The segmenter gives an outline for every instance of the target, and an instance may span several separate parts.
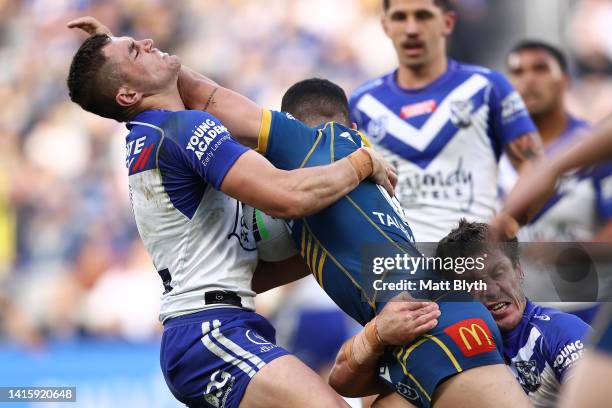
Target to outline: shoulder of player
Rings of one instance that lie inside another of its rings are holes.
[[[352,103],[360,98],[364,95],[368,93],[372,93],[378,90],[386,87],[387,78],[395,72],[395,71],[388,73],[370,80],[359,86],[351,95],[348,102]]]
[[[554,353],[558,350],[552,350],[557,344],[575,340],[582,340],[591,329],[585,322],[575,315],[564,312],[557,309],[539,307],[531,315],[529,319],[529,324],[538,328],[543,337],[543,341],[544,346],[550,348],[550,353]]]
[[[488,81],[494,85],[501,81],[508,81],[505,75],[499,71],[482,66],[478,65],[457,62],[456,69],[457,73],[462,74],[467,76],[478,75],[485,77]]]

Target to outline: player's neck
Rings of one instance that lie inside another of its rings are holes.
[[[140,104],[140,110],[143,111],[145,110],[160,109],[171,111],[176,111],[185,110],[185,106],[176,87],[174,87],[168,89],[168,90],[144,97]]]
[[[441,58],[439,58],[427,64],[420,66],[411,67],[400,65],[397,74],[397,82],[400,87],[406,89],[416,89],[423,88],[442,76],[448,70],[448,59],[445,55]]]
[[[567,128],[569,120],[568,115],[562,105],[549,112],[539,115],[532,115],[532,118],[537,128],[545,147],[548,146],[558,139]]]

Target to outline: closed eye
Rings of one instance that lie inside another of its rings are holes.
[[[135,43],[133,40],[130,45],[130,53],[131,55],[133,51],[136,50],[136,54],[134,58],[135,59],[137,58],[139,54],[139,50],[136,48]]]

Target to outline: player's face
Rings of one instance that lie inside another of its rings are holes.
[[[501,331],[508,331],[517,326],[521,319],[525,306],[525,298],[522,286],[522,273],[519,267],[515,267],[505,253],[499,249],[494,249],[487,252],[483,270],[472,270],[466,273],[465,279],[476,280],[482,280],[486,285],[486,290],[472,292],[476,298],[484,304],[492,315]]]
[[[562,100],[567,84],[567,78],[556,60],[547,51],[535,49],[533,50],[524,50],[510,54],[508,61],[509,76],[513,84],[525,102],[529,112],[532,115],[541,115],[549,112]]]
[[[171,86],[175,86],[181,65],[180,60],[177,56],[164,53],[153,47],[153,40],[148,39],[137,41],[130,37],[112,37],[112,41],[104,48],[104,52],[109,62],[116,64],[121,73],[122,79],[130,88],[147,96],[162,92]]]
[[[451,34],[455,20],[455,14],[451,12],[446,12],[434,4],[434,0],[392,0],[389,8],[382,17],[382,25],[387,36],[391,39],[399,60],[400,65],[410,68],[421,68],[440,58],[444,58],[446,51],[446,37]]]

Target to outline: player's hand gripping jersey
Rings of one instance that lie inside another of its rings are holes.
[[[365,274],[372,274],[371,265],[361,265],[371,258],[363,254],[374,244],[378,256],[392,256],[398,253],[406,253],[414,257],[421,256],[415,248],[412,233],[396,200],[390,198],[384,190],[367,180],[345,197],[326,209],[303,219],[290,221],[293,239],[315,278],[331,298],[348,314],[363,325],[373,318],[389,298],[399,292],[376,293]],[[495,323],[482,303],[471,301],[459,302],[466,299],[460,295],[447,294],[439,303],[442,313],[437,327],[411,345],[389,349],[382,360],[381,379],[412,403],[422,407],[429,407],[434,390],[442,380],[469,368],[492,364],[504,364],[497,346],[503,344]],[[265,111],[257,149],[276,166],[282,169],[292,169],[327,164],[345,157],[368,142],[358,132],[332,122],[312,129],[287,114]],[[436,280],[435,273],[418,268],[414,273],[399,277],[415,280]],[[410,292],[415,298],[434,298],[430,291]],[[397,281],[398,273],[382,276],[383,281]]]
[[[497,163],[505,146],[518,137],[536,130],[519,95],[502,75],[482,67],[468,65],[449,60],[448,71],[442,76],[422,89],[406,90],[399,87],[394,72],[368,82],[356,91],[350,100],[351,117],[383,154],[386,159],[397,167],[399,178],[397,193],[418,242],[437,242],[451,230],[462,216],[470,221],[487,222],[494,213],[497,201]]]

